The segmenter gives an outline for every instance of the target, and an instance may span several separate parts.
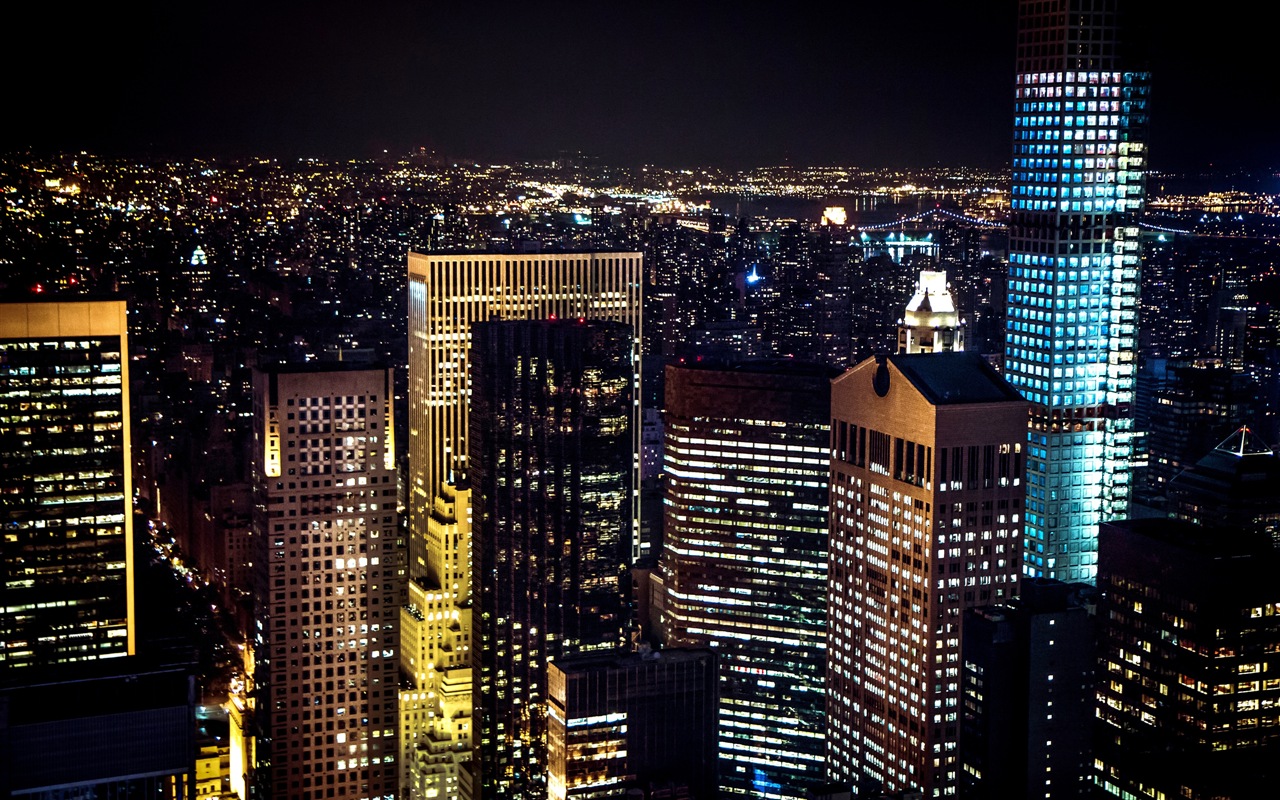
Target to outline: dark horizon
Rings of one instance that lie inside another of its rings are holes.
[[[196,158],[368,158],[426,147],[450,158],[495,163],[549,158],[578,150],[619,166],[743,168],[768,165],[890,167],[959,166],[1006,169],[1011,145],[1015,3],[983,8],[933,1],[862,6],[853,14],[783,7],[743,14],[740,6],[719,3],[537,8],[509,2],[483,8],[391,2],[372,13],[339,3],[191,6],[151,4],[140,13],[95,6],[76,15],[37,8],[35,23],[10,11],[10,30],[21,32],[12,62],[27,73],[10,81],[9,123],[0,137],[0,151],[80,151],[114,155]],[[1265,28],[1240,8],[1183,16],[1149,0],[1127,0],[1133,40],[1153,74],[1151,167],[1167,171],[1275,167],[1276,110],[1261,97]]]

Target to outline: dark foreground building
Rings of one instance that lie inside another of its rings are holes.
[[[1163,798],[1206,798],[1242,800],[1273,795],[1280,776],[1280,584],[1276,580],[1280,559],[1265,536],[1211,530],[1179,520],[1147,519],[1107,524],[1102,527],[1098,587],[1103,599],[1099,609],[1100,657],[1097,685],[1100,728],[1095,754],[1099,785],[1107,796],[1159,800]]]
[[[624,632],[623,578],[630,554],[633,378],[631,326],[614,321],[536,321],[480,322],[472,326],[470,440],[474,593],[472,652],[475,729],[474,781],[484,798],[545,798],[547,665],[561,657],[592,651],[612,651],[622,645]]]
[[[1019,598],[1008,603],[967,610],[963,621],[960,797],[975,800],[1022,797],[1079,798],[1091,789],[1094,651],[1093,620],[1088,606],[1093,600],[1093,589],[1085,584],[1068,584],[1046,579],[1024,579]]]
[[[711,650],[670,649],[635,653],[591,654],[564,658],[548,667],[548,799],[622,796],[633,788],[650,796],[663,792],[681,793],[693,800],[717,798],[717,689],[716,656]]]

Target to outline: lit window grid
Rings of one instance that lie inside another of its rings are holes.
[[[821,616],[798,614],[793,597],[781,597],[770,587],[808,585],[816,597],[824,593],[826,553],[818,545],[808,552],[782,546],[800,533],[818,542],[826,528],[827,426],[764,420],[668,420],[664,452],[667,489],[666,573],[691,577],[685,580],[669,579],[666,589],[667,626],[672,644],[698,646],[719,643],[722,679],[733,685],[753,685],[752,689],[722,696],[720,706],[721,786],[728,795],[749,793],[764,798],[798,797],[799,788],[759,778],[760,774],[820,775],[823,761],[821,728],[781,698],[809,694],[820,711],[825,641]],[[791,513],[780,516],[771,497],[791,499]],[[716,578],[719,569],[732,569],[732,580]],[[795,654],[791,660],[778,660],[779,651]],[[812,429],[797,436],[795,429]]]

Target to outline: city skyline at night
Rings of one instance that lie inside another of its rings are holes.
[[[1280,593],[1266,576],[1280,555],[1280,173],[1272,145],[1280,114],[1262,99],[1270,43],[1248,11],[1227,7],[1187,15],[1150,0],[1025,0],[747,9],[722,3],[626,5],[230,3],[90,10],[18,23],[10,123],[0,144],[0,795],[55,800],[71,794],[182,800],[908,800],[984,797],[1252,800],[1280,757]]]

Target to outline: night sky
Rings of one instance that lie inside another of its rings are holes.
[[[47,2],[36,10],[7,3],[0,19],[8,34],[0,148],[182,156],[362,157],[424,146],[447,155],[486,161],[547,157],[566,150],[582,150],[611,163],[742,167],[767,164],[886,166],[967,165],[997,168],[1009,162],[1016,4],[1011,0],[972,2],[672,2],[519,3],[497,2],[241,2],[102,4],[85,11]],[[1169,2],[1130,0],[1142,22],[1139,39],[1153,73],[1152,166],[1172,170],[1220,166],[1276,167],[1278,95],[1267,27],[1239,3],[1203,4],[1205,16],[1177,15]]]

